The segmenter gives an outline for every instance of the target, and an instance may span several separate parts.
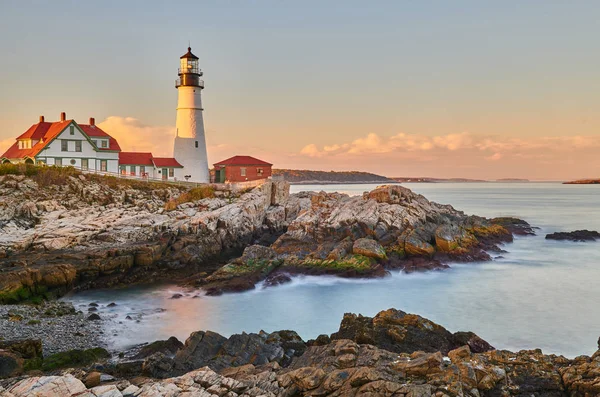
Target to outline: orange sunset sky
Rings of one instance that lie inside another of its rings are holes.
[[[104,130],[116,137],[124,150],[151,151],[157,156],[172,155],[177,92],[174,86],[179,59],[190,42],[203,70],[206,89],[202,92],[210,163],[238,154],[252,155],[274,163],[276,168],[368,171],[389,176],[416,176],[486,178],[522,178],[556,180],[600,177],[600,54],[597,50],[599,3],[582,1],[505,1],[492,4],[466,0],[441,4],[435,1],[230,2],[213,0],[185,3],[185,7],[157,1],[103,2],[2,2],[0,6],[0,153],[43,114],[48,121],[57,120],[61,111],[83,124],[93,116]]]

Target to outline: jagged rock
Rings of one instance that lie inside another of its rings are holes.
[[[138,353],[132,358],[137,359],[142,359],[150,356],[155,353],[160,352],[166,355],[173,355],[180,349],[184,347],[184,344],[175,337],[171,337],[167,340],[156,341],[142,347]]]
[[[443,327],[425,318],[394,309],[390,309],[381,312],[372,318],[350,313],[345,314],[341,323],[339,331],[331,335],[331,339],[350,339],[362,344],[370,344],[389,351],[400,353],[410,353],[416,351],[433,352],[440,351],[445,355],[451,350],[466,344],[465,338],[463,333],[452,334]],[[488,343],[478,338],[477,351],[494,349]],[[470,338],[477,337],[473,333]]]
[[[0,225],[3,229],[0,245],[0,267],[10,269],[0,274],[0,303],[10,303],[41,296],[62,295],[79,284],[107,286],[141,280],[154,281],[160,277],[158,269],[164,267],[185,273],[190,265],[201,264],[224,253],[245,247],[257,237],[266,234],[279,235],[302,207],[298,198],[289,199],[289,183],[266,180],[264,184],[246,193],[236,193],[227,199],[208,198],[165,212],[166,203],[183,193],[178,186],[146,184],[135,185],[135,181],[113,185],[94,178],[83,181],[78,178],[68,178],[57,193],[58,185],[40,187],[32,180],[26,177],[16,182],[16,176],[7,176],[0,185],[0,201],[6,204],[0,208]],[[281,216],[267,220],[267,214],[276,210]],[[291,207],[288,212],[286,205],[289,200]]]

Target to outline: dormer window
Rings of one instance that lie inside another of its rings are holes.
[[[104,148],[108,148],[108,141],[106,140],[102,140],[101,143],[101,147]]]
[[[30,139],[27,139],[23,140],[18,140],[18,148],[21,149],[31,149],[32,145],[32,143]]]

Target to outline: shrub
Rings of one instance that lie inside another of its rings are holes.
[[[210,198],[215,197],[215,192],[214,188],[208,185],[193,188],[190,190],[181,194],[176,198],[169,201],[165,204],[165,209],[169,211],[176,209],[178,205],[188,202],[192,202],[206,198]]]

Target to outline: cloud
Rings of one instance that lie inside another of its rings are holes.
[[[146,125],[137,119],[130,117],[111,116],[97,125],[112,136],[118,141],[123,151],[152,152],[156,157],[165,156],[171,156],[173,151],[173,141],[175,134],[175,127],[171,126],[152,126]]]
[[[15,139],[14,138],[12,139],[8,139],[0,140],[0,156],[8,150],[8,149],[11,145],[15,143]]]
[[[433,136],[400,133],[390,137],[383,137],[371,132],[363,138],[356,139],[348,143],[341,143],[324,146],[320,149],[316,144],[306,145],[299,153],[311,157],[321,157],[334,155],[339,156],[366,154],[398,153],[415,152],[453,152],[469,150],[477,150],[486,153],[486,159],[499,160],[509,153],[523,155],[529,152],[540,151],[544,150],[561,152],[595,148],[600,148],[600,136],[576,136],[517,138],[509,138],[487,137],[463,132],[461,133]]]

